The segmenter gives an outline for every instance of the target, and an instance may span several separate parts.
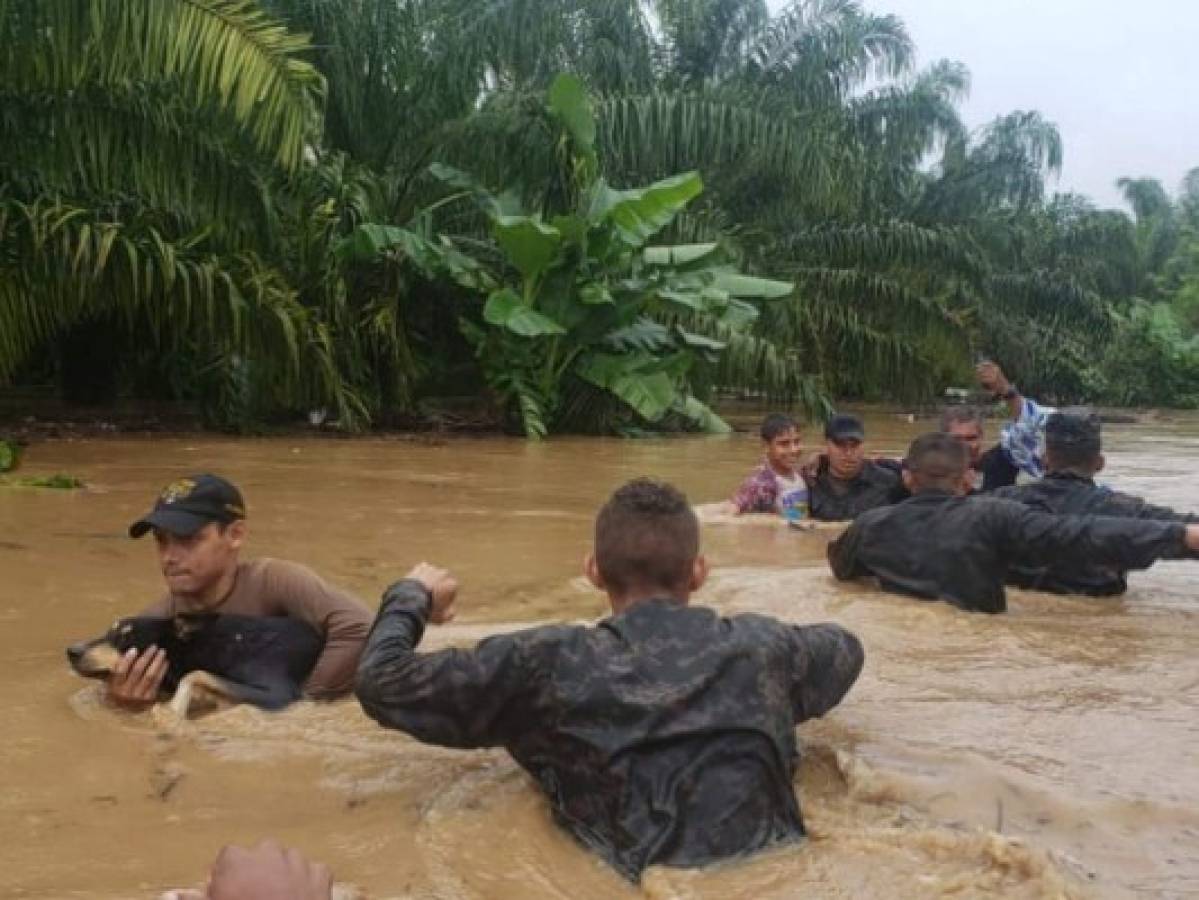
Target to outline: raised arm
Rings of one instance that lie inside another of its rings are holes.
[[[428,621],[445,621],[454,596],[439,597],[436,586],[411,577],[393,584],[385,593],[358,670],[355,693],[366,714],[384,726],[401,730],[422,741],[461,749],[504,744],[509,730],[519,723],[513,707],[526,685],[521,676],[520,643],[509,635],[482,640],[473,650],[450,649],[424,654],[415,652]]]
[[[832,623],[819,625],[790,627],[793,660],[791,694],[796,723],[824,715],[841,701],[858,678],[864,662],[864,650],[856,635]]]
[[[1022,395],[1008,379],[999,366],[992,362],[984,362],[977,365],[976,372],[980,384],[998,399],[1002,399],[1007,405],[1012,420],[1003,426],[1001,444],[1003,451],[1013,465],[1032,476],[1040,479],[1044,472],[1042,432],[1047,418],[1056,410]]]

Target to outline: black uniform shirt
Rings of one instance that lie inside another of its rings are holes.
[[[1086,514],[1170,522],[1190,523],[1199,522],[1199,517],[1148,503],[1141,498],[1096,485],[1092,478],[1065,472],[1048,474],[1041,480],[1031,484],[1003,488],[995,492],[994,496],[1014,500],[1034,509],[1048,513],[1078,515]],[[1126,570],[1120,566],[1085,560],[1062,558],[1044,566],[1016,565],[1009,572],[1009,581],[1017,586],[1060,593],[1074,593],[1102,596],[1121,594],[1127,590]]]
[[[1147,568],[1156,558],[1185,556],[1184,526],[1179,524],[1093,516],[1056,516],[1035,511],[1015,501],[986,496],[959,497],[937,491],[920,494],[898,504],[865,512],[828,548],[828,557],[835,575],[843,580],[862,575],[876,575],[883,589],[926,599],[942,599],[968,610],[996,613],[1006,611],[1004,578],[1012,564],[1045,565],[1052,561],[1101,563],[1128,569]]]

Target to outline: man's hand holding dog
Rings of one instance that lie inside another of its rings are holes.
[[[457,580],[446,570],[430,564],[423,562],[413,568],[405,577],[420,582],[428,592],[431,598],[429,616],[429,621],[439,625],[451,621],[455,614],[453,607],[459,587]]]
[[[130,649],[118,660],[107,682],[107,699],[118,706],[135,709],[144,708],[157,700],[168,666],[166,654],[162,649],[152,646],[139,655],[135,649]]]

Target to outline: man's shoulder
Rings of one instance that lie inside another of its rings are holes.
[[[982,495],[978,495],[978,499],[986,498],[1010,500],[1019,502],[1023,502],[1037,497],[1045,493],[1040,482],[1030,484],[1010,485],[997,488]]]
[[[897,517],[902,517],[909,514],[909,510],[916,508],[909,503],[912,498],[907,498],[897,503],[879,506],[866,510],[857,515],[853,521],[853,525],[871,524]]]
[[[865,461],[863,468],[863,475],[869,480],[877,484],[893,485],[901,481],[900,465],[898,461],[883,459]]]
[[[321,582],[321,578],[312,568],[294,561],[271,557],[256,557],[242,560],[238,563],[238,579],[245,578],[259,584],[266,584],[282,582],[293,583],[297,581],[306,581]]]
[[[353,606],[361,607],[364,612],[368,610],[357,596],[325,579],[309,566],[293,561],[269,557],[259,557],[239,562],[237,591],[252,595],[268,602],[300,603],[313,604],[322,609]]]

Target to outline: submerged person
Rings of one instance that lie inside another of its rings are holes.
[[[834,624],[795,626],[752,613],[724,618],[712,610],[689,605],[690,595],[704,583],[709,567],[699,551],[699,524],[685,496],[671,485],[640,478],[618,489],[599,512],[585,574],[608,596],[613,615],[594,626],[548,626],[489,638],[473,649],[416,653],[427,622],[444,623],[451,615],[458,584],[444,571],[423,564],[387,590],[359,669],[357,695],[366,713],[380,723],[431,743],[460,748],[502,746],[533,776],[550,802],[556,820],[579,841],[633,881],[650,865],[698,866],[801,838],[804,827],[793,785],[797,754],[795,724],[825,714],[839,703],[856,680],[864,659],[857,637]]]
[[[836,578],[846,580],[859,576],[876,576],[882,589],[928,600],[944,600],[965,610],[997,613],[1006,610],[1005,578],[1013,564],[1044,565],[1054,562],[1102,564],[1128,570],[1146,568],[1159,558],[1183,558],[1199,548],[1199,526],[1099,516],[1060,516],[1039,512],[1014,501],[987,496],[969,496],[967,453],[957,440],[942,433],[919,436],[910,446],[903,477],[913,497],[898,504],[864,513],[828,547],[828,558]]]
[[[828,521],[852,520],[866,510],[891,504],[906,496],[898,465],[892,461],[868,459],[865,454],[865,430],[862,422],[856,415],[838,414],[831,417],[825,427],[826,447],[807,476],[811,517]]]
[[[167,588],[166,596],[137,615],[167,618],[183,613],[215,613],[254,616],[290,616],[308,623],[323,637],[324,647],[303,688],[309,699],[333,699],[349,693],[372,618],[371,612],[356,598],[326,582],[308,568],[292,562],[267,558],[241,560],[240,552],[247,535],[246,507],[239,488],[218,475],[200,474],[172,481],[160,494],[150,512],[130,526],[129,535],[136,539],[153,532],[159,563]],[[167,660],[162,649],[150,647],[139,655],[133,648],[121,658],[107,682],[106,697],[116,705],[137,709],[147,707],[157,700],[167,669]]]
[[[746,478],[729,502],[737,515],[749,513],[778,513],[789,519],[802,519],[808,515],[808,487],[801,471],[802,440],[798,423],[789,416],[776,413],[766,416],[760,427],[764,461]]]
[[[995,493],[996,497],[1017,501],[1033,509],[1048,513],[1078,515],[1096,515],[1181,523],[1199,523],[1199,516],[1148,503],[1140,498],[1095,484],[1094,476],[1104,468],[1100,419],[1089,410],[1064,410],[1050,415],[1045,425],[1045,478],[1035,483],[1004,488]],[[1127,571],[1123,567],[1083,559],[1061,558],[1040,566],[1017,565],[1009,571],[1009,581],[1017,586],[1060,593],[1106,596],[1122,594],[1127,590]]]

